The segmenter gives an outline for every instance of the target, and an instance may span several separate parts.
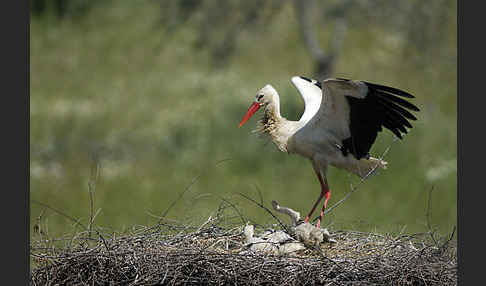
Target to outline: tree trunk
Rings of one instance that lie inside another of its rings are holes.
[[[329,52],[327,53],[320,45],[315,31],[315,27],[312,23],[313,15],[312,13],[315,8],[315,0],[294,0],[294,4],[296,16],[304,43],[315,63],[314,71],[316,79],[321,80],[331,76],[334,70],[335,59],[339,53],[346,30],[346,23],[344,17],[339,18],[336,22],[335,30],[333,36],[333,38],[329,46]]]

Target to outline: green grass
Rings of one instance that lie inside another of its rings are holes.
[[[197,50],[191,45],[196,33],[190,24],[168,37],[157,24],[158,6],[150,1],[140,5],[126,1],[110,7],[98,6],[82,19],[68,19],[60,24],[54,19],[31,19],[30,166],[31,227],[41,213],[52,235],[72,231],[74,222],[34,202],[42,202],[88,224],[90,215],[88,185],[91,164],[90,155],[96,152],[101,158],[101,176],[95,191],[95,209],[101,209],[95,221],[96,225],[121,230],[137,225],[151,225],[189,185],[188,190],[167,216],[172,219],[205,220],[217,207],[221,197],[232,199],[250,219],[263,223],[271,220],[265,212],[236,195],[241,192],[258,199],[258,189],[269,207],[272,198],[305,214],[319,193],[319,185],[309,161],[298,156],[281,153],[271,144],[251,134],[256,119],[239,129],[237,125],[258,89],[270,82],[280,93],[283,115],[296,120],[303,109],[303,103],[290,82],[291,75],[311,75],[312,61],[302,45],[291,8],[286,6],[265,33],[244,33],[238,42],[236,54],[225,67],[216,69],[212,65],[206,50]],[[450,232],[456,223],[456,199],[457,183],[455,161],[457,157],[456,68],[456,27],[451,24],[449,37],[424,67],[403,54],[421,54],[411,43],[402,43],[397,47],[391,34],[381,27],[351,27],[345,40],[342,54],[337,63],[336,76],[360,79],[396,86],[417,95],[415,102],[421,109],[415,126],[402,142],[395,142],[386,158],[390,168],[367,181],[343,204],[334,210],[325,220],[330,227],[363,230],[416,232],[426,230],[427,198],[433,186],[430,221],[443,232]],[[332,192],[331,205],[341,199],[357,179],[340,170],[330,169],[329,176]],[[383,132],[372,150],[375,155],[381,154],[393,141],[391,132]],[[324,42],[329,35],[323,28],[319,35]]]

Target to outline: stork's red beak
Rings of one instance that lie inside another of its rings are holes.
[[[240,123],[239,122],[239,127],[240,127],[246,123],[260,107],[260,104],[258,102],[254,102],[249,108],[247,112]]]

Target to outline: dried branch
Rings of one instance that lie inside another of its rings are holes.
[[[325,210],[325,214],[329,213],[330,212],[335,208],[348,199],[349,196],[357,190],[359,186],[363,183],[372,175],[373,175],[378,168],[378,163],[374,168],[363,177],[360,180],[356,186],[351,186],[350,191],[340,200]],[[391,148],[393,144],[393,143],[397,141],[397,138],[395,137],[391,144],[388,146],[379,158],[381,160],[384,158]]]
[[[276,216],[273,213],[273,212],[266,207],[261,203],[260,203],[245,195],[246,194],[239,193],[239,195],[252,202],[258,206],[263,209],[268,213],[279,223],[280,227],[286,231],[288,233],[290,233],[290,231],[286,225]]]

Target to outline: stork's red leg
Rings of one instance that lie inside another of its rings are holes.
[[[327,205],[327,203],[330,197],[330,191],[327,185],[323,180],[321,175],[319,171],[316,171],[319,181],[321,185],[321,192],[319,197],[313,206],[311,210],[305,219],[305,222],[308,222],[310,218],[316,207],[325,195],[326,198],[318,221],[316,225],[316,227],[320,227],[320,225],[322,218],[324,214],[324,211]]]
[[[324,196],[324,194],[322,191],[321,193],[317,200],[313,206],[311,210],[307,216],[306,217],[304,221],[307,223],[309,221],[310,217],[314,211],[319,202],[321,201]]]
[[[327,205],[327,203],[331,195],[330,189],[326,187],[326,192],[324,194],[325,198],[325,200],[322,208],[321,211],[319,218],[316,224],[316,227],[319,228]],[[321,193],[321,198],[323,194],[323,193]],[[323,191],[324,192],[324,188]]]

